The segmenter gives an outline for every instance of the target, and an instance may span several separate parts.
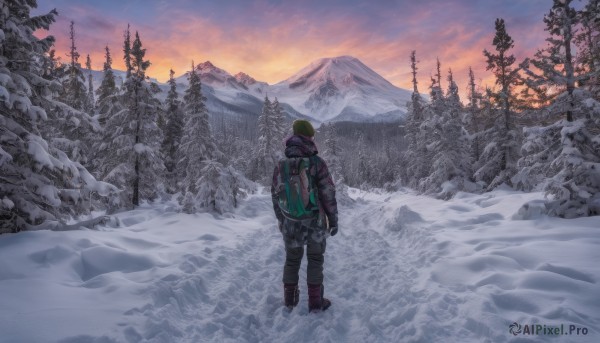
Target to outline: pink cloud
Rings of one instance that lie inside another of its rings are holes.
[[[492,84],[491,74],[485,70],[484,48],[493,49],[494,23],[490,22],[484,27],[473,27],[472,23],[455,21],[441,32],[432,31],[427,25],[431,24],[433,12],[426,10],[416,11],[394,26],[386,28],[387,34],[365,28],[365,20],[341,12],[337,15],[327,13],[315,17],[301,11],[290,11],[289,7],[278,7],[263,1],[251,4],[248,15],[264,14],[270,21],[262,26],[238,23],[233,15],[230,22],[219,22],[207,15],[192,13],[180,8],[170,8],[164,4],[165,11],[153,19],[142,24],[132,23],[132,31],[138,30],[147,53],[146,57],[152,62],[148,74],[163,81],[167,79],[169,69],[173,68],[179,75],[189,69],[191,60],[198,62],[209,60],[231,73],[243,71],[258,79],[273,83],[283,80],[315,59],[343,55],[354,55],[398,87],[411,89],[409,69],[409,53],[416,49],[419,62],[419,88],[422,93],[428,93],[429,75],[435,72],[436,57],[440,58],[445,79],[448,68],[452,69],[461,90],[466,90],[468,70],[470,65],[482,83]],[[93,8],[80,6],[69,9],[69,16],[61,17],[50,31],[57,37],[56,47],[62,57],[68,49],[68,24],[71,17],[76,18],[77,44],[81,55],[91,54],[94,69],[100,69],[103,62],[103,48],[107,43],[113,52],[114,68],[122,69],[122,36],[128,22],[104,17]],[[533,53],[544,32],[542,22],[533,30],[528,25],[518,23],[515,27],[507,26],[509,33],[516,39],[514,52],[518,60]],[[387,22],[395,20],[395,14],[382,12],[382,19]],[[461,6],[446,9],[455,12],[460,12]]]

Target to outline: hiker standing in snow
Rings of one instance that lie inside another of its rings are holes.
[[[296,119],[293,124],[293,135],[286,140],[285,158],[279,161],[274,170],[272,186],[271,190],[274,210],[284,241],[286,253],[286,260],[283,272],[285,306],[291,309],[299,303],[298,275],[304,251],[304,244],[306,247],[308,264],[307,269],[308,298],[309,312],[326,310],[332,303],[324,297],[323,276],[324,255],[326,247],[326,238],[337,233],[337,221],[338,217],[334,183],[324,160],[317,155],[318,151],[313,140],[315,131],[309,121]]]

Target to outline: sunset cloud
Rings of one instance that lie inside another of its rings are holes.
[[[411,50],[416,50],[419,61],[419,88],[422,93],[428,93],[429,78],[435,71],[436,58],[440,59],[445,80],[448,68],[452,69],[461,90],[466,95],[468,67],[473,68],[480,83],[492,85],[493,80],[485,68],[483,49],[493,50],[494,22],[497,16],[505,18],[508,32],[515,41],[514,53],[518,60],[531,55],[544,44],[543,17],[550,4],[542,0],[488,1],[455,0],[442,2],[429,0],[415,1],[329,1],[324,4],[319,1],[229,1],[225,3],[208,1],[78,1],[60,0],[53,2],[61,14],[49,32],[57,38],[56,48],[63,59],[68,46],[68,25],[71,20],[76,22],[77,44],[80,55],[91,54],[94,69],[100,69],[103,62],[103,47],[107,44],[112,50],[115,69],[123,68],[122,55],[123,32],[129,22],[133,30],[139,32],[151,64],[148,74],[163,81],[168,77],[168,69],[173,68],[179,76],[189,69],[192,59],[199,63],[208,60],[233,74],[242,70],[257,79],[271,83],[282,81],[315,59],[343,55],[350,55],[358,58],[395,85],[404,88],[411,88],[408,59]],[[49,11],[48,3],[40,11]]]

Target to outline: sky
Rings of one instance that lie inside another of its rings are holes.
[[[133,32],[138,31],[151,64],[147,74],[165,82],[172,67],[178,76],[189,70],[193,59],[196,63],[209,61],[232,74],[242,71],[258,80],[274,84],[289,77],[316,59],[346,55],[354,56],[398,87],[412,89],[409,56],[412,49],[417,53],[419,90],[427,94],[431,75],[435,73],[436,57],[440,60],[444,77],[451,68],[462,94],[466,94],[469,65],[473,68],[477,82],[480,86],[493,85],[491,73],[487,71],[483,49],[493,50],[494,22],[496,18],[504,18],[508,34],[516,41],[513,51],[518,61],[534,54],[537,49],[543,47],[547,36],[542,19],[552,6],[550,0],[394,0],[293,0],[201,0],[55,0],[40,1],[34,15],[56,8],[60,14],[48,32],[56,38],[55,48],[63,60],[67,60],[69,21],[75,21],[76,43],[83,64],[88,53],[91,57],[93,69],[102,69],[104,46],[108,45],[113,55],[113,68],[123,69],[122,52],[123,33],[129,23]]]

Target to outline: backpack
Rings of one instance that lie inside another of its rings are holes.
[[[319,213],[318,196],[315,178],[311,175],[310,171],[311,163],[316,164],[316,160],[311,157],[298,157],[279,160],[279,170],[277,194],[278,196],[278,204],[284,216],[289,219],[294,221],[298,221],[317,217]]]

